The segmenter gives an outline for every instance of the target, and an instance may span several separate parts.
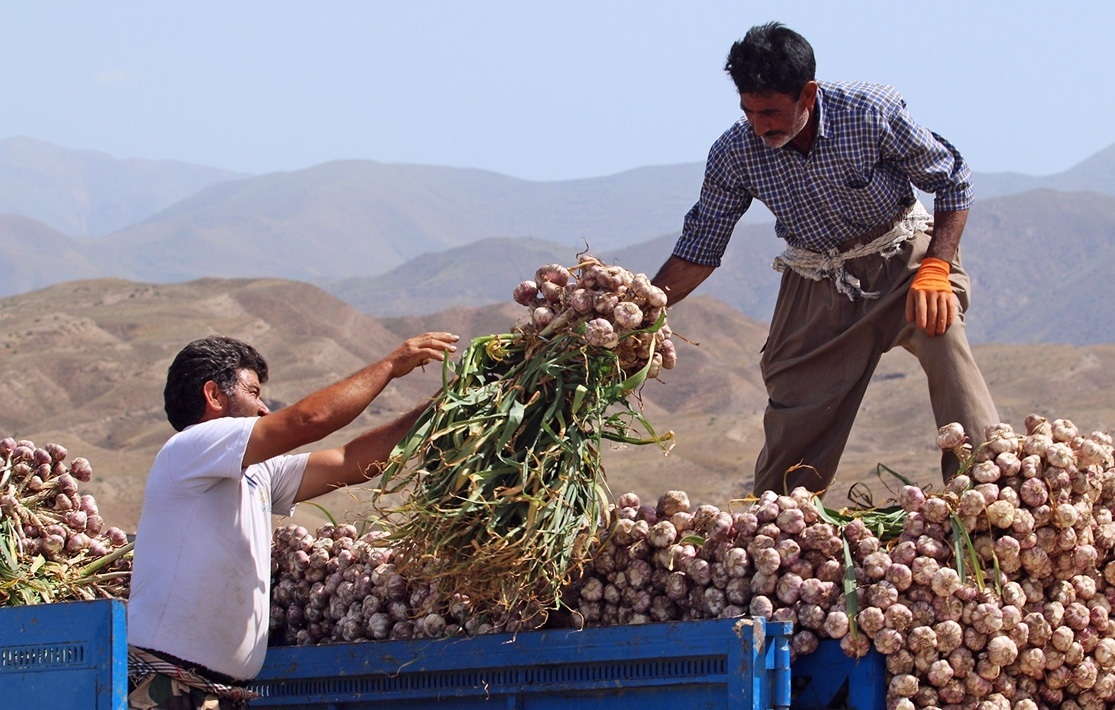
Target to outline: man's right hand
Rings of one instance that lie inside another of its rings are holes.
[[[957,318],[960,310],[959,301],[953,290],[948,278],[950,271],[950,263],[936,258],[926,257],[919,268],[907,296],[906,311],[906,320],[931,337],[944,334]]]
[[[410,373],[414,368],[423,366],[433,361],[444,361],[447,353],[451,353],[456,351],[455,343],[459,340],[459,336],[446,332],[429,332],[405,341],[384,359],[390,364],[392,378],[402,377]]]

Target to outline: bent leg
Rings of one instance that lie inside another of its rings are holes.
[[[966,336],[963,320],[959,319],[942,335],[929,337],[920,331],[914,331],[904,346],[916,355],[927,378],[931,403],[937,427],[956,422],[962,425],[973,445],[982,444],[985,430],[989,426],[999,422],[999,415],[988,387],[976,363]],[[945,482],[958,471],[961,462],[950,452],[942,452],[942,474]]]
[[[968,309],[970,296],[970,277],[965,273],[958,253],[952,262],[950,280],[961,304],[961,315],[943,335],[929,337],[909,324],[902,330],[896,343],[915,355],[927,377],[931,405],[937,427],[956,422],[961,423],[974,447],[983,442],[985,429],[1000,421],[996,406],[983,376],[975,361],[966,333],[964,314]],[[957,472],[961,463],[952,452],[942,452],[942,474],[945,481]],[[918,245],[924,247],[926,240],[919,240]]]
[[[864,305],[839,294],[828,280],[816,282],[786,271],[770,331],[760,364],[769,397],[764,419],[765,443],[756,463],[754,493],[770,490],[785,493],[800,485],[816,492],[826,489],[833,480],[861,402],[882,352],[875,339],[857,329]]]

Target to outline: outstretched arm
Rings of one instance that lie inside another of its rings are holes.
[[[424,401],[409,412],[387,424],[370,430],[341,447],[311,453],[295,501],[299,502],[316,497],[342,486],[363,483],[381,471],[395,445],[408,433],[430,402]]]
[[[262,417],[255,424],[244,455],[243,466],[261,462],[274,456],[287,453],[304,445],[318,441],[352,422],[392,380],[410,373],[414,368],[432,361],[443,361],[446,353],[455,351],[456,335],[442,332],[425,334],[407,340],[384,359],[370,365],[342,380],[311,394],[294,404]]]
[[[668,300],[668,305],[672,306],[681,301],[701,284],[714,271],[715,267],[702,265],[671,255],[659,270],[651,282],[666,293]]]

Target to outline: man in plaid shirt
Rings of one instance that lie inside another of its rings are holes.
[[[961,154],[947,141],[911,120],[902,97],[891,87],[862,83],[817,82],[812,48],[804,38],[778,22],[754,27],[730,51],[726,68],[738,88],[743,116],[711,146],[699,201],[685,217],[682,235],[653,281],[667,292],[671,306],[686,297],[718,267],[735,225],[756,198],[776,216],[775,232],[788,246],[773,266],[784,273],[760,367],[770,396],[764,419],[765,444],[756,464],[754,491],[788,491],[800,485],[819,492],[831,485],[862,398],[882,354],[898,344],[917,356],[926,374],[937,426],[958,421],[978,444],[986,426],[999,422],[994,402],[974,360],[964,331],[963,314],[968,306],[970,282],[960,263],[958,246],[972,200],[971,173]],[[947,451],[941,461],[945,478],[958,469],[959,461]],[[915,196],[914,187],[935,196],[931,216]]]

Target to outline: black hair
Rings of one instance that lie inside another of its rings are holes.
[[[780,23],[773,22],[751,28],[743,39],[733,44],[725,65],[725,71],[730,75],[740,94],[773,92],[788,95],[797,99],[806,83],[815,79],[816,64],[812,48],[805,38]]]
[[[261,384],[266,382],[268,375],[267,363],[255,348],[237,339],[221,336],[211,336],[192,341],[179,352],[169,367],[164,392],[164,406],[169,422],[176,431],[181,431],[188,426],[199,422],[205,411],[204,384],[211,379],[224,394],[231,395],[238,382],[241,370],[250,370],[257,374]]]

